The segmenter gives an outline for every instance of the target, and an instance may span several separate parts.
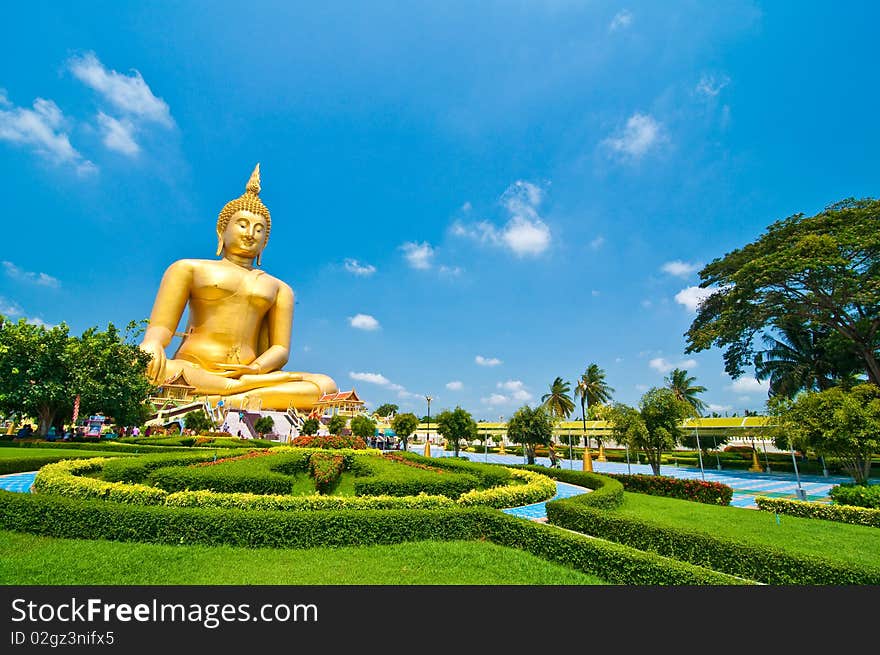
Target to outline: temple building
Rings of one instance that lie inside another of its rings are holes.
[[[319,416],[323,416],[339,414],[353,416],[362,413],[365,403],[359,398],[354,389],[349,391],[323,395],[314,406],[313,413]]]

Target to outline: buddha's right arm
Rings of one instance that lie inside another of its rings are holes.
[[[187,260],[181,260],[174,263],[168,268],[163,276],[152,310],[148,327],[144,336],[143,343],[151,342],[156,344],[160,344],[162,348],[167,347],[171,340],[178,325],[189,298],[193,280],[193,267],[191,262]]]

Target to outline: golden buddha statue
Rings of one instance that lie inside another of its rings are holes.
[[[335,382],[327,375],[281,371],[289,358],[295,293],[290,286],[257,268],[271,229],[270,213],[260,199],[260,172],[258,163],[247,184],[245,193],[224,206],[217,220],[218,260],[182,259],[171,264],[164,274],[140,348],[152,356],[147,373],[153,383],[158,385],[183,378],[195,394],[208,396],[214,404],[223,397],[228,407],[242,408],[257,398],[262,409],[285,410],[292,406],[299,410],[310,410],[322,395],[338,391]],[[189,320],[182,342],[173,358],[167,358],[165,350],[174,335],[187,303],[189,307]]]

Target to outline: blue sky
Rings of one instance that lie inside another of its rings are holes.
[[[65,320],[74,331],[147,317],[163,270],[178,257],[213,258],[216,215],[225,202],[241,194],[254,163],[261,162],[264,201],[273,214],[272,234],[262,267],[293,286],[297,299],[290,369],[328,373],[345,390],[353,386],[374,406],[388,401],[423,415],[425,394],[433,395],[432,411],[461,404],[479,418],[496,419],[540,398],[556,375],[573,382],[591,361],[603,367],[619,401],[633,404],[678,364],[709,389],[704,398],[720,413],[762,408],[767,391],[748,377],[735,382],[725,376],[719,350],[685,356],[683,335],[694,315],[699,266],[756,238],[771,221],[799,212],[812,214],[840,198],[878,196],[878,70],[874,43],[880,10],[872,3],[557,2],[329,3],[254,2],[250,3],[19,3],[6,9],[9,32],[0,43],[0,167],[4,182],[8,229],[0,254],[0,313],[55,324]]]

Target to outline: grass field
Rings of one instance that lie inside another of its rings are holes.
[[[607,584],[600,579],[546,561],[521,551],[484,542],[415,542],[395,545],[297,550],[256,549],[225,547],[177,546],[102,541],[57,539],[0,530],[0,584],[29,585],[142,585],[165,584],[334,585],[589,585]]]
[[[792,553],[819,556],[827,559],[880,568],[880,529],[837,522],[780,515],[778,524],[774,513],[731,507],[722,507],[642,494],[625,493],[623,505],[614,512],[662,525],[702,532],[740,541],[774,546]]]

